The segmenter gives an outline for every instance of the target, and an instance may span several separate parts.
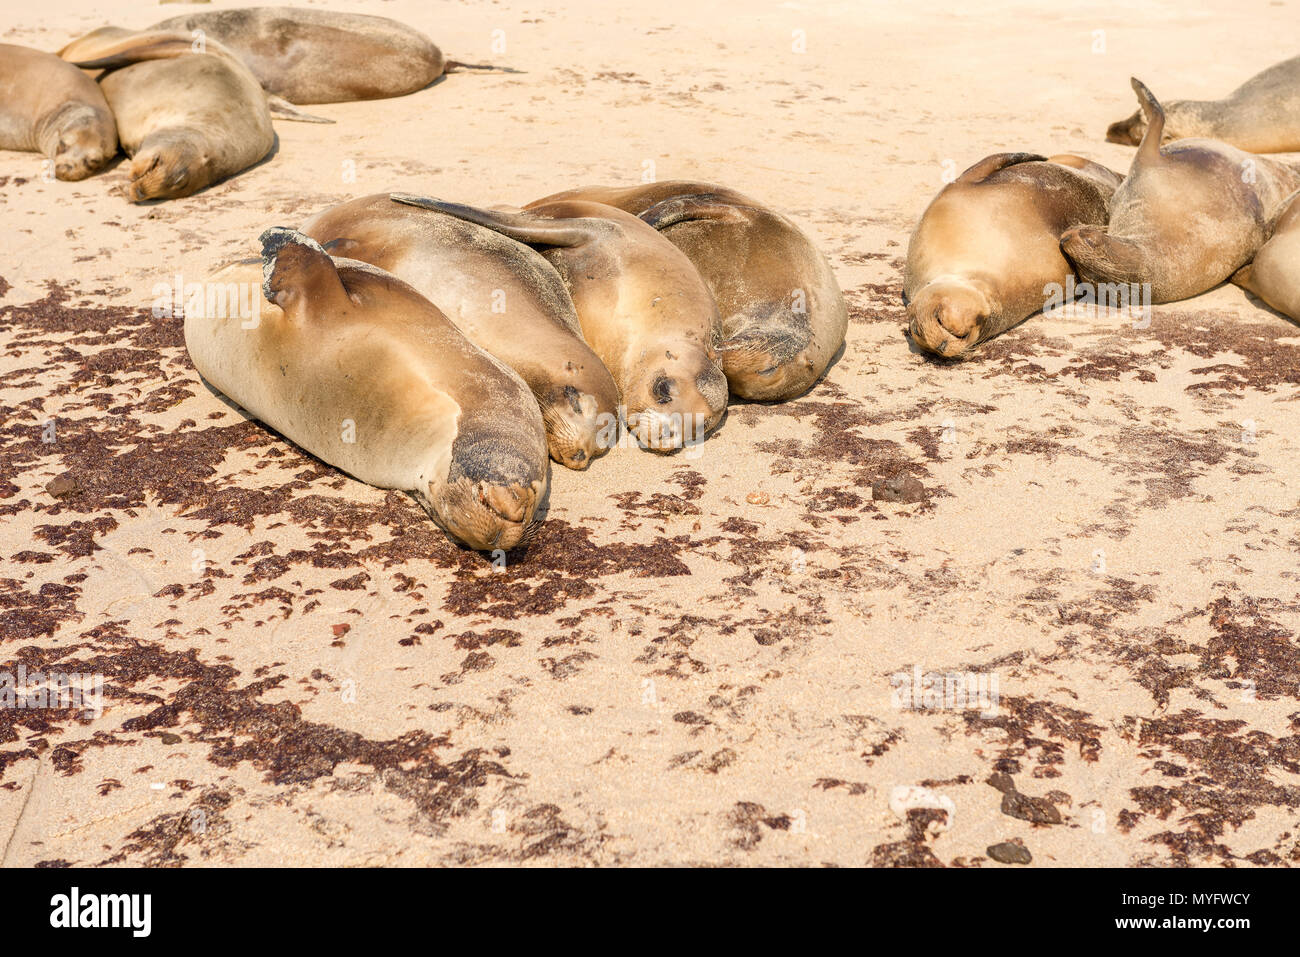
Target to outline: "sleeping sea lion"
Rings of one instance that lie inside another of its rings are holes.
[[[1163,104],[1165,123],[1162,138],[1164,142],[1188,138],[1207,138],[1219,140],[1246,151],[1256,153],[1290,152],[1300,150],[1300,55],[1272,66],[1253,77],[1222,100],[1198,101],[1174,101]],[[1106,135],[1107,141],[1136,146],[1144,139],[1147,122],[1140,108],[1128,119],[1111,124]]]
[[[551,203],[523,212],[492,211],[403,194],[392,194],[397,201],[445,213],[488,228],[539,249],[564,280],[577,311],[584,338],[613,375],[621,393],[627,426],[643,447],[665,453],[702,440],[720,421],[726,409],[727,382],[718,363],[719,317],[710,292],[688,258],[650,226],[626,212],[599,203],[570,201]]]
[[[830,265],[806,236],[790,220],[753,199],[729,188],[701,182],[668,181],[624,188],[586,187],[555,194],[524,207],[529,208],[561,200],[582,200],[603,203],[636,215],[672,241],[693,262],[714,296],[722,322],[721,361],[732,393],[745,399],[782,400],[797,397],[816,383],[843,344],[847,325],[847,307]]]
[[[12,44],[0,44],[0,149],[42,152],[52,164],[54,175],[61,180],[80,180],[96,172],[108,164],[117,152],[118,138],[114,117],[102,92],[93,80],[80,70],[52,54]]]
[[[1233,275],[1232,282],[1253,293],[1273,308],[1295,320],[1300,322],[1300,191],[1296,191],[1283,205],[1283,209],[1269,229],[1269,237],[1255,256],[1253,261]]]
[[[1135,78],[1132,83],[1147,118],[1148,127],[1128,175],[1112,197],[1109,226],[1081,226],[1066,231],[1061,238],[1061,248],[1076,267],[1082,279],[1095,283],[1149,283],[1152,302],[1160,303],[1189,298],[1218,285],[1251,260],[1265,239],[1267,228],[1287,196],[1300,186],[1300,172],[1279,162],[1254,155],[1215,140],[1197,139],[1177,140],[1164,149],[1160,146],[1165,120],[1161,106],[1145,85]]]
[[[128,197],[134,202],[185,197],[259,162],[272,150],[275,138],[271,122],[272,109],[290,119],[321,121],[274,102],[234,54],[212,40],[197,44],[185,35],[166,31],[136,32],[106,26],[71,43],[59,53],[64,60],[86,69],[107,69],[98,82],[115,116],[123,149],[132,159]]]
[[[1002,153],[982,159],[941,190],[924,213],[910,240],[904,277],[904,292],[911,337],[919,347],[947,358],[959,356],[1045,307],[1049,285],[1065,286],[1072,269],[1058,247],[1061,232],[1077,224],[1106,224],[1107,202],[1121,180],[1117,173],[1079,157],[1063,155],[1050,158],[1028,153]]]
[[[534,250],[491,229],[432,210],[392,201],[385,193],[343,203],[312,217],[300,230],[323,245],[330,254],[368,262],[409,283],[450,318],[472,342],[513,368],[533,390],[545,420],[552,459],[570,468],[584,469],[617,438],[618,391],[610,372],[582,338],[580,323],[569,295],[557,271]]]
[[[206,380],[253,415],[317,457],[371,485],[410,491],[440,527],[473,549],[510,549],[524,540],[548,486],[548,456],[541,414],[529,388],[511,369],[472,345],[446,316],[410,286],[369,264],[329,257],[315,241],[292,230],[273,227],[262,234],[262,259],[244,261],[221,270],[209,282],[220,285],[258,283],[269,306],[253,319],[212,314],[186,306],[184,333],[191,360]]]
[[[424,34],[388,18],[299,7],[258,7],[201,12],[170,18],[151,29],[202,32],[239,56],[266,90],[296,104],[316,104],[400,96],[422,89],[442,75],[446,66],[441,50]]]

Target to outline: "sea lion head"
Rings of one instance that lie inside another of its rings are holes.
[[[607,367],[592,352],[584,356],[570,355],[551,358],[552,374],[545,376],[546,386],[534,392],[544,420],[549,452],[553,460],[571,469],[584,470],[595,459],[606,453],[617,442],[619,391]]]
[[[664,349],[658,361],[645,361],[639,364],[637,376],[625,387],[624,397],[626,425],[642,447],[657,452],[671,452],[701,440],[716,427],[725,412],[728,393],[727,380],[712,352],[682,345]]]
[[[116,153],[116,143],[110,146],[106,143],[100,118],[93,115],[86,115],[61,129],[53,154],[54,170],[56,178],[66,181],[82,180],[102,169]]]
[[[36,134],[41,151],[54,162],[54,174],[59,180],[70,181],[81,180],[97,172],[109,163],[117,153],[117,133],[112,115],[105,110],[83,103],[68,102],[41,120]]]
[[[1112,123],[1107,129],[1106,140],[1109,142],[1133,146],[1139,146],[1148,126],[1141,110],[1139,110],[1126,119]]]
[[[968,351],[979,342],[992,310],[989,299],[979,283],[963,277],[953,276],[933,280],[912,296],[907,305],[910,336],[920,348],[946,358],[954,358]]]
[[[594,459],[608,451],[609,443],[602,440],[601,432],[607,423],[603,419],[600,400],[592,392],[581,391],[576,385],[567,384],[550,389],[547,395],[537,395],[546,430],[550,455],[554,460],[571,469],[580,470],[586,469]],[[612,414],[612,409],[606,409],[606,415]]]
[[[734,316],[724,325],[737,331],[719,345],[722,366],[732,393],[744,399],[760,401],[787,399],[806,392],[817,380],[816,347],[806,315],[796,313],[789,301],[756,303],[744,316]]]
[[[148,136],[132,159],[128,197],[133,203],[156,199],[168,199],[188,195],[204,187],[212,180],[211,161],[206,148],[200,139],[176,131]]]
[[[437,524],[470,547],[482,551],[511,550],[532,535],[536,512],[547,486],[546,473],[537,474],[536,464],[508,441],[487,434],[476,439],[459,436],[453,445],[451,463],[445,479],[422,482],[415,490],[415,496]]]

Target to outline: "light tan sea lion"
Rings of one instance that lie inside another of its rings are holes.
[[[271,121],[272,101],[236,56],[211,40],[197,47],[187,35],[165,32],[134,32],[106,26],[70,44],[59,53],[64,60],[86,69],[107,69],[98,82],[115,116],[122,147],[132,159],[128,197],[134,202],[187,196],[257,163],[270,152],[275,141]],[[276,111],[295,119],[315,120],[286,106]]]
[[[300,230],[322,244],[331,255],[360,260],[378,267],[407,282],[444,312],[473,343],[507,364],[527,382],[541,406],[552,459],[570,468],[584,469],[617,439],[618,390],[609,371],[585,342],[574,306],[557,271],[533,249],[488,228],[441,213],[392,201],[386,193],[350,201],[315,215]]]
[[[1284,199],[1300,185],[1300,172],[1278,162],[1259,157],[1218,141],[1202,139],[1177,140],[1165,149],[1160,146],[1164,123],[1162,107],[1145,86],[1135,78],[1132,83],[1149,123],[1129,173],[1112,198],[1109,227],[1085,226],[1068,230],[1061,236],[1061,247],[1084,280],[1095,283],[1149,283],[1152,302],[1169,302],[1197,295],[1225,281],[1254,257]]]
[[[911,336],[918,347],[945,357],[956,357],[1044,308],[1052,283],[1064,287],[1073,270],[1059,249],[1060,233],[1077,224],[1106,224],[1107,203],[1121,179],[1118,174],[1080,157],[1065,155],[1049,158],[1029,153],[993,154],[972,166],[935,196],[910,239],[903,285]]]
[[[53,164],[54,175],[60,180],[80,180],[102,169],[117,154],[118,139],[114,117],[102,92],[92,79],[72,65],[49,53],[11,44],[0,44],[0,149],[40,152]]]
[[[1252,262],[1233,275],[1232,282],[1251,292],[1276,310],[1300,322],[1300,190],[1284,203],[1282,211],[1270,228],[1270,236],[1260,249]]]
[[[561,200],[582,200],[603,203],[636,215],[667,237],[693,262],[713,294],[722,320],[722,340],[718,347],[732,394],[752,400],[786,400],[804,393],[817,381],[842,346],[847,326],[847,307],[832,270],[818,250],[790,220],[753,199],[729,188],[701,182],[670,181],[624,188],[588,187],[562,192],[532,203],[525,209]]]
[[[184,330],[190,358],[206,380],[254,416],[322,460],[376,486],[410,491],[440,527],[474,549],[510,549],[523,541],[548,486],[548,458],[541,414],[529,389],[511,370],[470,343],[447,317],[409,285],[368,264],[329,257],[316,242],[290,229],[274,228],[262,233],[263,257],[226,267],[209,281],[218,285],[257,283],[270,306],[257,317],[211,316],[187,303]]]
[[[1245,151],[1256,153],[1300,151],[1300,55],[1272,66],[1253,77],[1222,100],[1198,101],[1174,101],[1164,104],[1165,126],[1162,136],[1163,142],[1189,138],[1207,138],[1220,140]],[[1137,146],[1144,139],[1147,123],[1141,108],[1128,119],[1111,124],[1106,135],[1107,141]]]
[[[651,227],[630,214],[603,204],[573,201],[546,204],[525,212],[492,211],[402,194],[392,194],[396,200],[462,218],[538,248],[564,279],[577,311],[584,338],[613,375],[621,393],[628,427],[644,447],[664,453],[699,441],[719,423],[726,409],[727,383],[718,362],[719,317],[710,292],[687,257]]]
[[[202,31],[237,54],[267,90],[295,104],[315,104],[400,96],[422,89],[441,76],[446,65],[441,51],[424,34],[388,18],[297,7],[259,7],[243,9],[209,11],[174,17],[155,25],[156,30]]]

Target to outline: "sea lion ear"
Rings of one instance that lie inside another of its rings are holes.
[[[1046,156],[1030,153],[1019,152],[994,154],[979,161],[966,170],[957,178],[956,182],[971,183],[982,181],[1002,169],[1023,163],[1048,160]]]
[[[310,303],[323,303],[337,297],[348,298],[332,259],[316,241],[298,231],[284,227],[272,227],[262,234],[263,293],[266,299],[289,313]]]

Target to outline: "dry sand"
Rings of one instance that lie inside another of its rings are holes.
[[[1178,3],[605,3],[332,3],[328,7],[393,16],[429,33],[452,59],[508,64],[521,74],[455,75],[408,98],[314,107],[336,126],[278,123],[274,158],[195,197],[148,207],[126,202],[124,166],[78,184],[42,182],[37,155],[0,152],[0,391],[4,409],[0,512],[0,666],[104,675],[104,712],[89,720],[66,711],[0,711],[0,835],[4,864],[934,864],[996,867],[989,845],[1022,841],[1036,865],[1294,864],[1300,857],[1300,573],[1297,414],[1300,329],[1231,287],[1157,310],[1147,330],[1124,321],[1034,318],[954,366],[912,352],[902,331],[901,267],[910,228],[949,170],[999,150],[1075,151],[1125,170],[1132,151],[1101,141],[1107,123],[1132,112],[1131,72],[1167,98],[1221,95],[1264,66],[1293,55],[1296,0]],[[257,233],[351,197],[395,189],[483,204],[523,202],[569,186],[637,182],[651,163],[656,177],[723,181],[788,213],[826,250],[851,306],[847,352],[813,393],[783,406],[737,405],[695,458],[618,450],[583,474],[554,470],[549,518],[537,543],[502,572],[447,543],[410,499],[349,480],[229,409],[199,383],[175,321],[150,318],[153,287],[255,249]],[[136,27],[195,8],[133,0],[68,0],[38,11],[10,7],[1,40],[51,49],[104,22]],[[998,685],[998,709],[900,710],[890,676],[913,671],[976,673]],[[872,480],[911,474],[927,489],[920,504],[872,502]],[[57,501],[45,486],[66,471],[78,488]]]

